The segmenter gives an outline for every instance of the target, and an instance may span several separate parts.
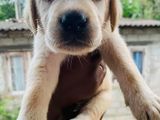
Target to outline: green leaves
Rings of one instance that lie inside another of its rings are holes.
[[[8,99],[2,99],[4,100],[0,100],[0,120],[16,120],[16,119],[18,115],[19,107],[17,105],[13,105],[12,101],[13,102],[15,101]]]
[[[142,6],[140,0],[122,0],[123,9],[124,13],[123,12],[124,17],[134,18],[138,18],[142,17],[142,13],[141,15],[142,11]]]
[[[14,3],[12,2],[9,1],[11,0],[7,0],[3,1],[5,0],[0,0],[0,20],[10,19],[11,18],[15,18],[15,10]]]
[[[128,18],[132,18],[136,19],[134,18],[145,19],[159,19],[160,21],[160,0],[121,0],[122,2],[123,8],[123,12],[124,10],[123,16]]]

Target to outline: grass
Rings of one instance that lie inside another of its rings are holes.
[[[18,113],[19,109],[18,105],[15,105],[13,101],[14,100],[8,99],[0,99],[0,120],[16,120]]]

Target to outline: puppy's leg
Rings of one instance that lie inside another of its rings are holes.
[[[24,97],[22,103],[21,109],[17,120],[47,120],[48,105],[49,105],[50,100],[51,96],[55,89],[58,81],[59,72],[61,61],[62,61],[64,57],[63,55],[51,53],[45,46],[43,36],[39,33],[38,33],[35,39],[35,42],[40,42],[35,44],[37,44],[34,49],[35,49],[34,54],[30,68],[27,80],[27,86]]]
[[[112,88],[111,77],[112,76],[108,75],[109,71],[108,69],[107,74],[104,80],[103,81],[102,85],[100,87],[97,91],[97,93],[89,102],[83,109],[81,112],[76,118],[72,119],[73,120],[102,120],[102,118],[107,109],[111,104],[111,90]]]
[[[135,117],[139,120],[160,120],[160,99],[152,92],[148,86],[147,86],[133,61],[128,49],[126,45],[121,37],[117,31],[113,32],[115,33],[111,33],[107,34],[107,32],[104,32],[104,39],[106,40],[102,47],[101,46],[101,51],[103,55],[104,60],[117,77],[126,101],[126,104],[129,105]]]

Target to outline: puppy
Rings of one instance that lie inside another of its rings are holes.
[[[117,78],[124,96],[126,103],[131,109],[134,116],[139,120],[160,120],[160,100],[150,89],[146,84],[134,63],[127,47],[118,31],[118,22],[121,16],[121,9],[120,0],[27,0],[26,17],[27,22],[34,35],[34,54],[28,75],[27,84],[27,88],[22,103],[21,109],[17,120],[47,120],[47,116],[51,98],[54,96],[58,88],[61,74],[62,65],[69,56],[86,56],[95,52],[92,51],[98,51],[101,61],[104,61],[107,66],[106,69],[106,76],[103,78],[102,83],[96,85],[87,100],[79,112],[72,120],[100,120],[106,110],[109,106],[111,101],[111,86],[110,77],[108,66],[113,72]],[[56,105],[59,103],[57,102],[53,109],[54,109],[55,113],[61,114],[62,108]],[[76,100],[83,100],[83,97],[80,97]],[[60,117],[54,120],[65,119]],[[65,87],[65,84],[61,84],[62,87]],[[72,87],[79,87],[79,85]],[[75,80],[79,78],[75,78]]]

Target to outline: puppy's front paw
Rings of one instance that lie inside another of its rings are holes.
[[[150,91],[146,92],[142,91],[144,92],[143,95],[139,93],[137,93],[134,97],[133,95],[132,101],[130,98],[130,102],[128,102],[131,109],[134,115],[137,119],[138,120],[160,120],[160,98]]]

